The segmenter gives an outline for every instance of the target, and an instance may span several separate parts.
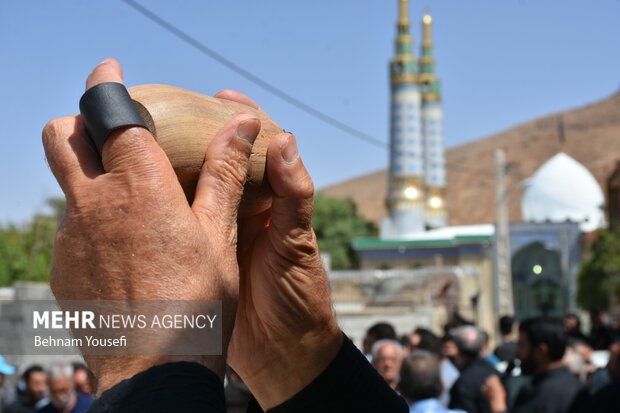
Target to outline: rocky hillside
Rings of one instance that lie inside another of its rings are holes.
[[[590,105],[547,116],[521,124],[506,131],[462,145],[447,149],[446,154],[448,186],[446,194],[450,225],[462,225],[490,223],[495,220],[494,152],[498,147],[505,150],[508,169],[506,184],[509,195],[509,219],[516,222],[521,219],[520,202],[522,191],[520,183],[532,175],[538,167],[557,152],[562,151],[574,158],[588,168],[604,189],[607,178],[620,158],[620,92],[610,97]],[[326,195],[341,198],[350,198],[356,203],[361,214],[377,224],[387,213],[384,203],[387,187],[387,170],[381,170],[322,189]]]

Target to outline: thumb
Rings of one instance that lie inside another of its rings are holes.
[[[159,176],[172,172],[172,168],[165,154],[148,130],[142,127],[135,127],[129,126],[116,129],[109,134],[102,148],[102,163],[106,172],[134,173],[143,176],[145,172],[149,174],[155,174]],[[123,83],[123,75],[121,66],[115,59],[109,58],[101,62],[89,75],[86,84],[86,90],[105,82],[112,82]]]
[[[250,161],[249,160],[254,142],[260,131],[261,125],[260,120],[251,115],[243,114],[237,116],[227,123],[216,135],[210,143],[205,156],[205,161],[201,170],[192,207],[195,214],[201,219],[207,219],[211,222],[215,222],[226,231],[234,231],[236,227],[237,213],[238,207],[242,197]]]
[[[270,228],[275,230],[281,238],[291,234],[294,238],[305,233],[314,237],[312,230],[312,222],[314,186],[310,176],[299,156],[296,140],[293,135],[282,133],[275,137],[269,145],[267,157],[267,171],[270,184],[274,193],[273,197]]]

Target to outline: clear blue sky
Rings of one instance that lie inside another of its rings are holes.
[[[387,166],[388,151],[371,146],[315,119],[266,92],[155,25],[120,0],[100,1],[71,0],[37,1],[4,0],[0,2],[0,110],[2,125],[0,152],[0,222],[22,221],[43,208],[45,198],[61,193],[46,164],[40,141],[41,128],[53,117],[76,113],[86,76],[101,59],[112,55],[124,65],[126,84],[165,83],[209,94],[224,88],[238,89],[256,99],[283,127],[296,133],[304,159],[318,188]],[[453,146],[500,131],[531,118],[595,101],[616,92],[620,85],[620,0],[413,0],[410,15],[418,55],[421,16],[427,6],[434,18],[434,35],[438,72],[443,82],[446,144]],[[398,0],[316,0],[140,1],[145,6],[247,70],[320,110],[381,140],[388,141],[388,61],[392,55]]]

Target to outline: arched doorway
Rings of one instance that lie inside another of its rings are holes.
[[[542,242],[533,242],[523,247],[512,257],[513,296],[516,316],[519,320],[534,316],[542,315],[562,317],[565,306],[565,300],[564,287],[562,283],[562,274],[560,253],[547,247]]]

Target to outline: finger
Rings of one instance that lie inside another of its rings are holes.
[[[257,110],[261,110],[260,106],[257,103],[247,96],[239,92],[229,89],[225,89],[215,94],[214,97],[221,99],[233,101],[249,106]]]
[[[80,118],[78,115],[54,119],[46,124],[42,133],[42,139],[47,161],[61,188],[69,200],[73,199],[76,193],[75,189],[84,185],[96,177],[104,173],[98,154],[90,142]]]
[[[123,127],[112,131],[106,140],[102,148],[102,163],[106,172],[134,173],[142,176],[146,174],[160,176],[174,172],[165,154],[147,129],[140,127]],[[121,66],[115,59],[109,58],[103,61],[91,72],[86,82],[86,90],[103,82],[112,82],[123,83],[123,75]]]
[[[200,219],[207,219],[220,222],[228,227],[236,226],[237,210],[241,199],[249,165],[249,160],[253,144],[260,130],[260,121],[251,115],[246,115],[237,116],[227,123],[217,134],[209,145],[205,157],[205,162],[202,168],[196,188],[196,192],[192,208]]]
[[[274,194],[272,204],[272,212],[270,228],[275,228],[283,237],[295,230],[311,231],[311,226],[313,207],[314,184],[299,155],[295,136],[285,133],[276,136],[269,144],[267,158],[267,168],[268,178]]]
[[[123,83],[123,75],[122,68],[119,63],[119,62],[112,58],[108,58],[104,60],[91,72],[86,81],[86,90],[87,90],[101,83],[108,82],[112,82]]]

